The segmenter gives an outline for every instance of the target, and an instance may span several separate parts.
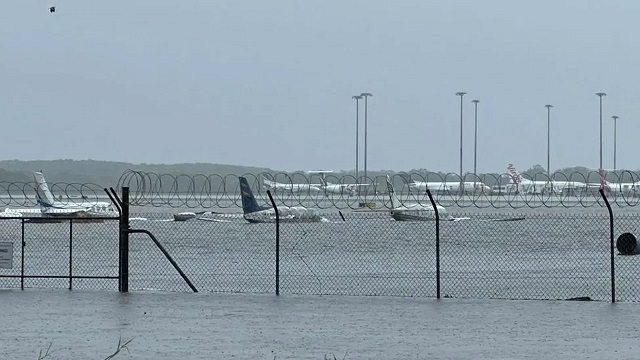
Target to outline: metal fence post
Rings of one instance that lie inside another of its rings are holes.
[[[119,292],[128,292],[129,264],[129,191],[129,187],[122,187],[122,211],[120,215],[119,226]]]
[[[435,213],[436,229],[436,277],[437,295],[437,299],[440,299],[441,295],[440,272],[440,246],[439,242],[440,238],[439,229],[439,214],[438,209],[430,191],[426,189],[427,194],[433,207]]]
[[[609,213],[610,231],[610,255],[611,277],[611,299],[612,303],[615,303],[615,272],[614,249],[614,222],[612,209],[605,194],[602,188],[599,191],[607,207]]]
[[[23,217],[21,220],[21,277],[20,275],[21,283],[21,290],[24,290],[24,270],[25,254],[24,254],[26,242],[25,241],[25,220]]]
[[[270,191],[271,190],[267,190],[267,194],[274,209],[276,218],[276,276],[276,295],[279,295],[280,291],[279,286],[280,267],[279,260],[280,236],[279,225],[280,225],[279,212],[275,202]]]
[[[73,253],[73,219],[69,219],[69,290],[72,290],[72,283],[73,275],[72,271]]]

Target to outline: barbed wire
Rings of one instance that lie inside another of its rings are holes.
[[[446,207],[511,209],[562,207],[566,208],[604,206],[599,191],[601,183],[599,174],[595,171],[587,173],[574,172],[570,174],[558,173],[548,176],[545,172],[530,175],[498,174],[487,174],[480,176],[468,174],[461,178],[456,174],[422,173],[401,173],[389,174],[389,178],[400,201],[405,204],[409,203],[430,204],[426,191],[428,187],[438,204]],[[306,206],[321,209],[356,209],[366,207],[391,208],[386,184],[387,174],[381,174],[367,178],[350,175],[282,173],[242,174],[248,181],[258,201],[267,204],[266,190],[270,189],[279,203],[288,206]],[[120,176],[116,188],[129,187],[131,205],[142,206],[185,208],[239,208],[241,204],[238,176],[233,174],[222,175],[212,174],[163,174],[132,170],[127,170]],[[640,174],[628,171],[607,174],[603,185],[611,203],[621,207],[636,206],[640,204]],[[55,183],[49,187],[58,202],[77,203],[95,201],[106,198],[102,186],[91,183]],[[28,207],[37,205],[34,182],[0,182],[0,206],[23,206]]]
[[[99,198],[104,197],[105,194],[102,186],[92,183],[66,183],[60,182],[48,185],[50,190],[55,196],[55,200],[65,205],[70,204],[80,204],[88,202],[97,202]],[[0,206],[9,206],[32,207],[37,205],[36,190],[36,182],[8,182],[2,181],[0,184]]]
[[[545,172],[532,175],[519,175],[519,179],[514,179],[514,174],[488,174],[481,176],[467,174],[461,179],[457,174],[419,173],[403,173],[389,174],[390,179],[401,202],[429,204],[425,188],[429,188],[437,203],[444,206],[487,208],[508,208],[581,207],[604,206],[599,191],[601,183],[599,174],[595,171],[587,173],[574,172],[570,174],[558,173],[548,176]],[[391,208],[386,185],[386,175],[363,178],[351,175],[283,173],[242,174],[247,179],[256,197],[266,203],[266,190],[271,189],[278,201],[287,206],[310,206],[321,209],[357,209],[374,204],[379,207]],[[117,187],[128,186],[132,195],[132,204],[139,205],[164,206],[195,208],[225,208],[241,206],[238,175],[175,175],[129,170],[122,174]],[[625,170],[624,172],[607,174],[603,185],[611,202],[620,206],[637,206],[640,202],[640,175]]]

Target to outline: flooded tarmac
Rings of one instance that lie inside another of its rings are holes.
[[[240,294],[211,294],[138,292],[125,294],[103,291],[1,290],[0,299],[3,308],[0,353],[6,359],[35,359],[51,345],[49,359],[103,359],[115,352],[119,339],[132,341],[114,359],[322,359],[326,357],[341,359],[554,359],[562,358],[605,359],[635,359],[640,350],[637,338],[640,317],[636,303],[613,304],[604,302],[478,300],[373,297],[268,295]]]

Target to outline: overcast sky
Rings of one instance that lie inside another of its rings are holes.
[[[267,167],[278,170],[355,169],[355,101],[351,97],[364,91],[373,94],[368,103],[368,170],[402,170],[417,168],[457,172],[459,167],[460,99],[455,93],[464,90],[463,171],[473,171],[474,127],[473,99],[478,99],[477,172],[503,172],[510,161],[522,171],[536,164],[547,165],[547,105],[551,103],[551,169],[580,165],[597,169],[599,162],[599,101],[595,93],[603,90],[603,148],[604,168],[613,168],[613,115],[619,115],[617,137],[617,168],[640,169],[638,158],[639,109],[639,1],[450,1],[262,1],[184,1],[4,0],[0,12],[0,159],[89,159],[149,163],[204,162]],[[360,102],[360,136],[364,133],[364,103]],[[364,140],[361,136],[360,170],[363,166]],[[55,14],[47,9],[55,4]]]

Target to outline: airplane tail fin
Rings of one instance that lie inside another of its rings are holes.
[[[266,208],[259,206],[254,196],[246,178],[244,177],[239,177],[242,203],[243,209],[244,214],[252,213],[266,209]]]
[[[509,175],[511,184],[518,184],[522,181],[522,176],[517,170],[514,166],[513,164],[508,164],[507,167],[507,174]]]
[[[38,204],[42,207],[49,207],[53,206],[54,202],[54,197],[49,188],[42,173],[43,172],[34,172],[34,177],[36,184],[36,195]]]
[[[606,179],[606,172],[603,170],[601,170],[599,174],[600,180],[600,187],[608,193],[612,192],[611,191],[611,188],[609,183]]]
[[[391,202],[392,208],[395,208],[400,207],[400,202],[395,193],[395,191],[390,179],[391,178],[387,175],[386,179],[387,185],[388,190]]]

